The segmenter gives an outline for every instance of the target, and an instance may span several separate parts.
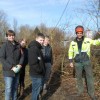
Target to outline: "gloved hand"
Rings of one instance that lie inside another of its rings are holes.
[[[12,70],[16,73],[18,73],[20,71],[21,67],[21,65],[17,65],[15,66],[10,70]]]

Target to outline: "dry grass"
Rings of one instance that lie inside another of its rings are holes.
[[[60,69],[60,67],[58,70],[58,66],[57,68],[58,64],[57,64],[58,60],[54,65],[52,76],[50,80],[49,89],[46,95],[44,95],[42,100],[90,100],[90,99],[87,93],[86,89],[85,87],[85,91],[82,97],[79,98],[75,96],[76,90],[77,92],[76,87],[76,81],[74,77],[73,79],[73,74],[72,67],[71,69],[68,65],[68,62],[65,61],[64,66],[64,71],[63,75],[61,74]],[[25,92],[23,96],[18,99],[20,100],[30,100],[31,98],[31,88],[32,90],[31,82],[29,74],[29,66],[27,66],[26,69],[25,85],[25,91],[23,92]],[[97,59],[94,57],[92,60],[94,74],[95,76],[95,83],[96,95],[100,96],[100,84],[99,80],[100,70],[100,64],[95,64],[97,63]],[[4,84],[2,72],[2,68],[0,64],[0,100],[4,100]],[[60,66],[60,63],[59,65]]]
[[[0,63],[0,100],[3,100],[4,96],[4,82],[2,72],[2,67]]]

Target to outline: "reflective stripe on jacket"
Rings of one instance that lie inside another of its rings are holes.
[[[89,59],[90,57],[90,49],[91,45],[100,45],[100,40],[99,39],[97,40],[93,40],[89,38],[84,38],[83,43],[82,41],[82,46],[81,51],[82,57],[83,57],[82,60],[86,60],[84,58],[87,58],[85,57],[82,56],[85,56],[87,55]],[[70,60],[73,59],[77,59],[78,56],[79,58],[79,53],[78,46],[76,41],[72,41],[70,44],[68,54],[68,56]],[[85,54],[86,55],[84,55],[84,54]]]

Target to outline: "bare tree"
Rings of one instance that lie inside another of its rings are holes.
[[[37,26],[34,30],[35,35],[36,34],[41,32],[40,31]]]
[[[7,16],[5,12],[1,10],[0,11],[0,41],[3,41],[4,37],[6,31],[8,30],[9,26],[7,22]]]
[[[41,23],[40,28],[39,26],[40,32],[45,33],[47,33],[47,28],[45,24]]]
[[[96,25],[96,31],[99,31],[100,27],[99,24],[100,26],[100,0],[88,0],[88,5],[86,10],[89,15],[90,16],[92,21],[94,22],[94,25]]]
[[[29,38],[29,37],[31,33],[31,29],[29,25],[23,25],[25,26],[20,26],[19,31],[20,31],[18,35],[18,38],[20,39],[23,38],[27,38],[25,39]]]
[[[17,26],[17,21],[14,17],[13,24],[13,28],[15,32],[16,33],[17,33],[17,29],[18,31]]]

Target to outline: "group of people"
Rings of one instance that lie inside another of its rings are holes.
[[[15,41],[15,32],[12,30],[8,30],[6,34],[7,40],[2,46],[0,52],[0,59],[2,63],[4,79],[5,83],[5,100],[10,100],[12,97],[12,100],[17,100],[17,91],[18,85],[20,82],[20,87],[22,86],[23,93],[24,91],[25,83],[24,85],[25,67],[28,63],[29,65],[29,72],[32,82],[32,100],[39,100],[39,95],[43,89],[43,88],[46,89],[48,81],[50,77],[51,69],[52,63],[53,65],[52,49],[49,43],[49,38],[48,36],[44,36],[44,34],[40,33],[36,34],[36,36],[35,40],[31,41],[28,46],[28,51],[26,48],[26,42],[24,39],[19,43]],[[99,39],[95,40],[93,40],[84,36],[84,27],[79,25],[75,29],[76,37],[70,44],[68,54],[70,65],[71,67],[75,67],[75,71],[77,80],[77,84],[78,92],[77,96],[81,96],[84,91],[83,79],[82,78],[83,71],[85,71],[86,81],[88,93],[92,100],[97,100],[97,98],[95,96],[94,82],[92,68],[90,58],[90,49],[91,45],[100,45],[100,41]]]
[[[0,49],[0,60],[2,64],[3,73],[5,85],[5,100],[17,100],[18,98],[18,85],[19,87],[19,91],[22,95],[23,94],[25,87],[24,78],[25,80],[25,68],[28,63],[29,65],[29,72],[32,82],[32,100],[37,100],[39,99],[39,95],[42,90],[43,92],[43,89],[47,89],[47,84],[50,77],[51,71],[51,67],[53,63],[52,54],[52,49],[50,45],[49,36],[45,35],[41,33],[36,34],[36,39],[30,42],[27,49],[27,46],[26,48],[27,43],[28,42],[24,39],[18,42],[15,39],[15,32],[12,30],[8,30],[6,33],[6,39],[7,39],[5,43],[3,43]]]

